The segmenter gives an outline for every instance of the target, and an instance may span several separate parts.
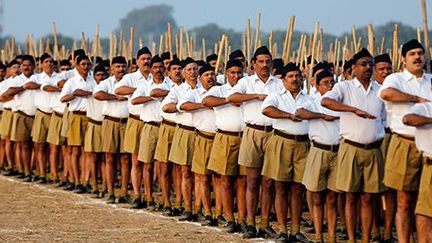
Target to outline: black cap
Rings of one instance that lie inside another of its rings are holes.
[[[23,62],[27,60],[28,62],[29,60],[34,67],[35,64],[35,60],[33,56],[31,55],[24,55],[23,54],[22,59]]]
[[[294,63],[291,62],[289,63],[284,67],[282,72],[281,75],[282,73],[282,78],[284,78],[288,72],[296,71],[301,72],[299,67]]]
[[[315,75],[317,71],[324,69],[330,69],[330,67],[328,63],[322,62],[320,62],[316,64],[312,69],[312,73],[313,77]]]
[[[165,52],[161,54],[161,56],[162,60],[167,60],[171,58],[171,56],[170,52]]]
[[[254,54],[253,59],[257,59],[255,58],[259,55],[270,55],[271,58],[271,54],[268,48],[266,47],[268,46],[262,46],[260,47],[256,50]]]
[[[95,75],[97,72],[102,72],[107,73],[107,72],[106,68],[102,65],[96,65],[93,71]]]
[[[110,68],[110,63],[111,63],[109,59],[104,59],[106,60],[101,60],[103,61],[99,64],[101,65],[108,68],[109,66]]]
[[[199,76],[200,76],[206,72],[209,71],[214,71],[214,69],[210,64],[206,64],[200,68],[199,72]]]
[[[182,64],[180,60],[176,58],[177,59],[173,59],[168,66],[168,70],[170,70],[172,66],[176,66],[175,65],[182,67]]]
[[[7,67],[12,67],[14,65],[20,65],[20,63],[16,60],[15,59],[11,61],[7,64]]]
[[[403,44],[401,52],[402,56],[405,57],[407,52],[413,49],[421,48],[423,51],[424,52],[425,50],[422,44],[416,39],[412,39],[404,44]]]
[[[188,64],[192,63],[196,63],[195,60],[189,57],[186,58],[186,59],[182,61],[182,66],[183,68],[187,66]]]
[[[206,57],[206,62],[208,63],[214,60],[217,60],[218,56],[215,54],[211,54]]]
[[[103,60],[102,57],[98,56],[93,56],[90,58],[92,59],[90,60],[96,64],[98,64]]]
[[[83,60],[90,60],[88,56],[84,55],[79,55],[76,59],[76,64],[78,64]]]
[[[312,56],[310,56],[312,55],[308,56],[306,60],[306,64],[311,64],[312,62]],[[314,59],[314,63],[317,63],[316,59]]]
[[[71,66],[71,64],[69,60],[65,59],[64,59],[60,61],[60,66]]]
[[[47,53],[43,53],[40,57],[40,62],[43,63],[44,61],[45,60],[49,58],[51,58],[51,56]]]
[[[243,68],[243,66],[241,62],[242,61],[240,61],[236,59],[229,59],[231,60],[227,60],[229,61],[227,62],[225,70],[227,70],[231,68],[232,67],[238,67]]]
[[[382,62],[386,62],[390,64],[392,64],[392,62],[388,53],[384,53],[386,54],[382,54],[374,57],[374,60],[375,64]]]
[[[324,70],[318,74],[316,80],[316,84],[319,84],[322,79],[328,77],[332,77],[333,79],[333,76],[329,70],[326,69]]]
[[[273,69],[277,69],[284,66],[284,63],[282,59],[280,58],[276,58],[274,59],[273,60],[272,65]]]
[[[352,59],[353,59],[353,64],[354,64],[360,59],[366,57],[371,57],[372,59],[372,56],[368,50],[364,48],[361,49],[361,50],[354,55]]]
[[[8,67],[6,65],[0,62],[0,69],[6,70],[5,69]]]
[[[74,53],[74,57],[75,59],[79,56],[84,56],[86,55],[84,50],[82,49],[76,49],[78,50],[74,50],[73,55]]]
[[[113,58],[111,62],[111,65],[118,63],[119,64],[127,64],[126,58],[122,56],[117,56]]]
[[[150,62],[150,67],[151,67],[156,63],[163,63],[163,59],[157,55],[156,55],[153,57],[152,58]]]
[[[196,62],[198,66],[203,66],[207,63],[205,61],[201,60],[197,60]]]
[[[145,54],[149,54],[150,56],[152,55],[150,51],[147,47],[145,47],[141,48],[139,51],[138,49],[137,56],[137,60],[141,55]]]
[[[344,72],[352,68],[353,63],[354,65],[353,59],[350,59],[346,61],[343,67],[343,70]]]
[[[242,51],[238,49],[229,54],[229,59],[241,58],[245,58],[245,57]]]

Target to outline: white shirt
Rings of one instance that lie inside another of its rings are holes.
[[[312,119],[308,121],[309,129],[308,131],[310,140],[323,144],[330,145],[334,145],[339,144],[340,140],[340,131],[339,127],[340,127],[339,119],[332,121],[326,121],[323,119]],[[308,110],[312,112],[324,114],[332,116],[339,117],[341,113],[330,110],[324,107],[320,104],[321,100],[321,97],[315,98],[309,103],[305,104],[304,109]]]
[[[192,111],[186,111],[192,115],[193,126],[197,129],[201,131],[213,133],[217,132],[216,131],[215,118],[215,114],[212,108],[205,108]],[[180,106],[187,102],[196,103],[201,103],[205,95],[208,91],[202,87],[195,89],[190,89],[185,97],[178,102],[178,108],[181,112]]]
[[[61,114],[63,113],[66,107],[66,103],[62,103],[60,100],[61,96],[60,97],[61,91],[57,92],[50,92],[44,91],[49,94],[47,95],[50,97],[49,102],[49,107],[54,111]],[[44,87],[48,85],[50,86],[57,87],[58,87],[58,82],[62,80],[61,79],[59,80],[57,74],[57,76],[51,79],[50,79],[45,83],[41,85],[41,87],[42,91]]]
[[[96,121],[102,121],[104,117],[103,111],[105,107],[103,106],[105,105],[104,101],[98,100],[94,98],[94,94],[97,92],[96,89],[93,92],[93,96],[89,96],[87,99],[87,105],[86,116]]]
[[[30,116],[34,116],[36,112],[35,100],[34,98],[35,90],[24,90],[14,96],[15,106],[11,109],[14,111],[21,111]],[[10,87],[18,87],[22,86],[27,83],[32,81],[34,74],[30,77],[27,77],[23,74],[22,74],[12,79]]]
[[[160,111],[162,118],[170,121],[174,121],[176,117],[176,113],[167,113],[162,110],[163,105],[162,104],[166,97],[164,97],[161,101],[160,107]],[[179,86],[168,77],[166,77],[165,80],[169,86],[171,91],[172,87]]]
[[[153,100],[139,105],[143,109],[139,118],[145,122],[155,121],[153,122],[162,122],[161,109],[161,104],[163,99],[157,99],[153,98]],[[157,89],[170,90],[172,84],[166,79],[161,83],[157,84],[152,80],[149,82],[147,82],[136,89],[131,98],[131,100],[142,96],[146,97],[150,97],[151,90]]]
[[[58,80],[56,81],[60,81],[62,80],[66,81],[78,75],[79,75],[79,73],[76,68],[71,69],[66,71],[63,71],[57,75],[56,79]],[[90,70],[88,74],[88,76],[93,76],[93,70]]]
[[[9,77],[9,78],[1,82],[0,87],[0,94],[2,94],[8,90],[14,77]],[[12,100],[3,103],[3,108],[13,109],[15,105],[15,103],[14,99],[10,99]]]
[[[352,80],[344,81],[336,84],[332,90],[326,93],[323,97],[332,99],[338,102],[340,102],[346,105],[358,108],[376,117],[376,119],[365,119],[358,116],[351,112],[340,112],[340,126],[341,136],[346,139],[363,144],[368,144],[384,138],[384,131],[385,111],[384,104],[378,97],[378,91],[380,87],[378,83],[371,81],[367,90],[365,90],[362,84],[355,78]]]
[[[241,108],[236,106],[234,106],[228,103],[224,105],[218,106],[213,108],[215,115],[215,124],[218,129],[225,131],[236,132],[240,132],[244,129],[245,125]],[[228,82],[225,85],[212,87],[205,95],[205,97],[209,96],[213,96],[219,98],[227,98],[228,94],[232,87]]]
[[[432,158],[432,126],[430,123],[429,125],[419,126],[421,127],[416,127],[415,134],[415,142],[417,147],[419,151],[423,152],[425,156]],[[408,114],[415,114],[431,118],[432,116],[432,102],[427,102],[425,103],[419,103],[414,105],[407,113]]]
[[[268,94],[275,93],[279,92],[284,89],[283,85],[281,80],[271,75],[266,82],[261,81],[258,76],[255,74],[251,76],[244,77],[238,81],[238,83],[233,87],[229,93],[229,95],[236,93],[245,94]],[[255,99],[253,100],[247,101],[242,104],[244,119],[245,123],[247,123],[264,126],[270,126],[272,123],[271,119],[261,114],[261,107],[262,101]]]
[[[384,82],[379,92],[380,95],[383,90],[389,88],[393,88],[405,93],[418,96],[432,101],[431,78],[431,74],[425,74],[419,79],[405,69],[403,72],[394,73],[386,77]],[[387,111],[389,115],[389,124],[392,131],[401,134],[412,136],[414,136],[415,131],[415,127],[408,126],[404,125],[402,121],[403,117],[410,109],[414,104],[410,102],[396,103],[384,101],[385,102]]]
[[[127,100],[123,101],[113,100],[106,100],[102,102],[104,102],[102,114],[118,118],[127,118],[129,114],[127,105],[128,101]],[[98,92],[102,91],[109,94],[114,95],[115,85],[118,83],[113,75],[110,77],[100,82],[95,88],[93,92],[95,94]]]
[[[216,78],[216,82],[223,85],[224,84],[226,83],[225,76],[224,74],[218,74]]]
[[[178,112],[175,113],[175,122],[186,126],[193,126],[192,114],[189,112],[184,112],[179,109],[179,101],[186,98],[186,95],[188,91],[193,89],[189,84],[188,82],[185,82],[180,85],[172,87],[166,98],[163,101],[161,105],[162,107],[167,104],[172,103],[176,103]],[[196,87],[194,88],[196,89],[201,87],[200,83],[197,83]]]
[[[125,86],[134,88],[138,88],[140,86],[145,82],[146,82],[152,79],[152,75],[150,74],[147,80],[142,74],[140,70],[138,70],[133,73],[127,74],[123,76],[122,80],[116,83],[115,88],[116,89],[120,87]],[[142,110],[140,106],[134,105],[131,102],[131,96],[133,95],[128,95],[128,101],[127,106],[130,114],[137,115],[141,115],[141,110]]]
[[[44,112],[51,113],[53,110],[51,106],[50,107],[51,98],[54,94],[53,93],[55,92],[47,92],[42,89],[46,84],[49,84],[51,79],[52,79],[56,80],[58,75],[57,73],[53,72],[51,76],[48,76],[45,72],[41,72],[43,73],[33,75],[31,78],[31,82],[35,82],[41,86],[39,90],[34,90],[35,102],[36,107]]]
[[[94,88],[95,88],[96,84],[92,76],[88,76],[86,81],[84,80],[82,76],[78,75],[70,79],[65,83],[61,92],[60,97],[65,97],[63,96],[71,94],[77,89],[81,89],[87,91],[93,92]],[[75,97],[75,98],[69,101],[69,108],[68,106],[69,111],[86,111],[87,107],[87,99],[90,97]]]
[[[311,101],[311,97],[306,94],[306,92],[302,91],[294,98],[288,90],[284,89],[278,93],[269,94],[263,102],[261,107],[261,111],[270,106],[278,109],[282,111],[294,114],[298,108],[302,108],[305,104]],[[308,133],[308,123],[304,120],[300,122],[295,122],[289,119],[271,119],[273,128],[275,129],[284,131],[290,134],[297,135],[304,135]]]

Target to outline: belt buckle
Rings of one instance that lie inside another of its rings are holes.
[[[265,133],[266,132],[270,132],[271,131],[271,127],[273,126],[269,125],[271,126],[263,126],[264,128]]]
[[[337,145],[330,145],[330,151],[332,152],[336,152],[337,150],[336,151]]]

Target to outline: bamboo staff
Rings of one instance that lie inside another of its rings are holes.
[[[229,43],[228,38],[226,38],[226,42],[224,46],[224,63],[226,64],[228,60]]]
[[[254,51],[255,53],[256,49],[260,46],[258,46],[259,42],[260,26],[261,20],[261,13],[258,13],[257,16],[257,25],[255,34],[255,38]]]
[[[276,57],[277,55],[278,57],[278,43],[275,41],[273,44],[272,48],[273,48],[272,54]]]
[[[220,44],[218,51],[218,55],[215,68],[215,71],[217,74],[218,70],[218,69],[222,61],[222,52],[225,44],[227,40],[227,36],[224,34],[223,34],[221,39]]]
[[[202,38],[202,60],[205,60],[206,56],[206,45],[205,40],[206,39]]]
[[[130,27],[130,36],[129,49],[129,53],[128,51],[130,63],[132,63],[133,59],[134,47],[135,31],[134,27]],[[151,52],[154,53],[156,52]]]
[[[250,59],[251,61],[250,44],[251,35],[250,24],[250,18],[247,19],[246,28],[246,55],[247,61],[249,64],[248,67],[248,71],[250,68]]]
[[[57,23],[53,22],[52,26],[54,42],[53,51],[54,52],[53,55],[56,60],[58,60],[58,50],[59,52],[58,45],[58,40],[56,24]]]
[[[179,42],[179,57],[182,59],[184,59],[183,54],[183,33],[184,35],[183,31],[183,27],[180,27]]]
[[[421,36],[421,31],[419,27],[416,28],[417,36],[417,40],[421,43],[422,43]]]
[[[110,33],[109,44],[109,60],[112,60],[114,56],[114,35],[113,37],[114,33],[112,32]]]
[[[144,44],[143,46],[143,41],[141,37],[139,39],[139,49],[143,48]]]
[[[15,45],[16,47],[15,42],[16,44],[15,38],[13,35],[11,39],[10,50],[10,59],[13,59],[15,55]]]
[[[118,53],[119,54],[122,55],[123,53],[123,41],[124,37],[123,34],[123,30],[122,32],[121,30],[119,39],[118,44],[118,49],[116,51],[115,55],[116,57]],[[117,49],[117,46],[116,47]]]
[[[160,56],[162,54],[164,49],[163,50],[164,36],[163,34],[160,35],[159,46],[159,50],[158,52]]]
[[[353,49],[355,53],[357,50],[357,43],[356,32],[356,28],[354,24],[352,27],[352,33]]]
[[[270,52],[274,57],[273,48],[273,31],[271,31],[268,38],[268,47],[270,51]]]
[[[243,45],[242,48],[243,46],[242,50],[245,55],[247,52],[247,42],[246,35],[244,34],[242,34],[242,43]]]
[[[168,50],[170,52],[171,56],[173,55],[172,50],[172,42],[171,29],[171,25],[169,22],[167,25],[167,32]],[[177,52],[178,50],[177,48],[176,52],[179,53]]]
[[[394,25],[393,38],[393,44],[392,57],[393,69],[395,72],[397,67],[398,51],[398,46],[399,48],[398,39],[398,25],[396,24]]]
[[[152,48],[151,46],[152,53],[156,53],[156,44],[153,40],[152,44]]]
[[[314,66],[315,52],[316,45],[318,32],[319,27],[319,23],[317,22],[316,22],[313,36],[312,45],[312,56],[311,63],[310,67],[308,71],[307,87],[307,91],[308,95],[310,91],[310,81],[312,77],[312,67]]]
[[[290,55],[292,42],[292,38],[295,20],[295,16],[290,16],[289,25],[288,23],[286,34],[285,36],[283,49],[282,56],[284,63],[287,63]]]
[[[179,59],[181,59],[180,53],[179,50],[179,39],[177,33],[175,36],[175,42],[176,52],[178,56]]]
[[[87,48],[85,36],[84,32],[82,32],[81,35],[81,47],[87,54]]]
[[[383,54],[384,50],[385,42],[385,38],[383,35],[381,42],[380,50],[380,54]]]
[[[334,63],[336,67],[335,69],[336,77],[336,82],[339,78],[339,71],[340,65],[339,67],[340,59],[340,42],[337,38],[336,41],[336,56],[335,63]]]
[[[374,50],[374,37],[373,26],[372,24],[368,24],[368,49],[372,56],[374,56],[375,55]]]
[[[41,53],[43,53],[43,40],[41,37],[39,40],[39,53],[43,54]]]
[[[426,63],[428,64],[427,67],[427,71],[429,72],[431,71],[430,68],[429,62],[432,57],[430,51],[431,53],[430,47],[428,30],[427,13],[427,11],[426,0],[421,0],[422,16],[423,27],[424,33],[424,46],[426,47],[425,50]]]

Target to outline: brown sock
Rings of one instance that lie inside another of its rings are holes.
[[[294,225],[294,223],[291,227],[291,235],[297,235],[295,234],[299,233],[299,229],[300,229],[299,225]]]
[[[261,221],[260,225],[260,229],[264,229],[268,227],[269,225],[269,219],[267,218],[262,218]]]
[[[246,221],[247,225],[251,226],[255,226],[255,222],[252,220],[247,219],[249,220]]]
[[[174,208],[179,209],[181,208],[181,201],[175,201]]]

